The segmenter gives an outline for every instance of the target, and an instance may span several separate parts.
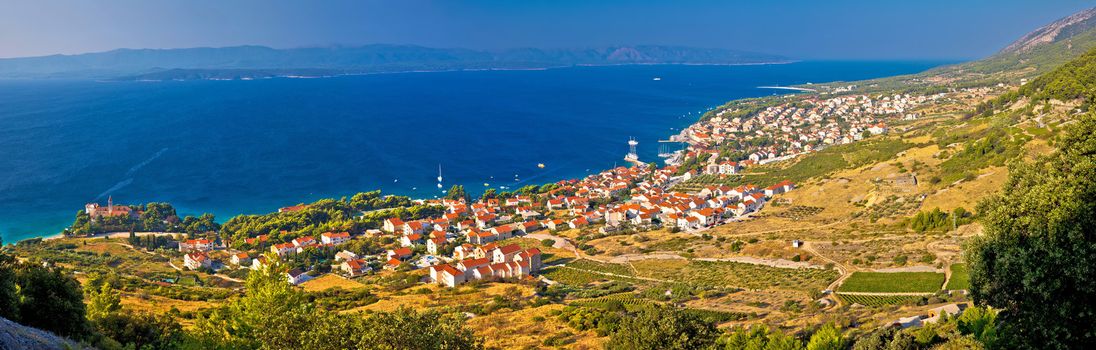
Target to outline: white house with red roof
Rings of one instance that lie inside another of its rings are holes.
[[[212,261],[208,254],[204,252],[200,251],[192,251],[194,252],[187,253],[184,257],[184,266],[192,270],[197,270],[201,268],[210,268],[212,265]]]
[[[348,232],[341,232],[337,233],[328,232],[321,234],[321,242],[326,245],[337,245],[342,244],[349,241],[351,236]]]

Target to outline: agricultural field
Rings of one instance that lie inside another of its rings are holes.
[[[734,262],[691,261],[678,259],[670,260],[660,260],[652,259],[632,262],[639,276],[686,284],[693,287],[712,288],[721,288],[732,287],[752,289],[784,289],[810,292],[823,289],[826,285],[838,277],[838,273],[832,270],[818,269],[801,269],[781,268]]]
[[[334,288],[341,289],[352,290],[366,287],[364,285],[356,281],[352,280],[333,274],[326,274],[319,277],[301,284],[302,288],[307,291],[321,291]]]
[[[913,303],[924,297],[918,296],[888,295],[850,295],[838,293],[836,295],[848,304],[856,304],[873,307],[893,305],[903,305]]]
[[[577,269],[608,273],[613,274],[627,276],[634,276],[634,271],[626,265],[620,264],[599,262],[597,261],[586,259],[579,259],[567,263],[566,266]]]
[[[970,288],[970,276],[966,264],[952,264],[950,267],[951,275],[945,288],[948,290],[966,290]]]
[[[581,286],[600,281],[618,281],[630,283],[639,283],[643,280],[625,277],[600,274],[577,269],[566,266],[562,266],[549,269],[545,269],[541,271],[542,275],[553,281],[574,286]]]
[[[877,272],[854,272],[839,288],[839,292],[864,292],[893,293],[914,292],[931,293],[940,290],[945,280],[945,274],[933,272],[895,272],[891,273]]]

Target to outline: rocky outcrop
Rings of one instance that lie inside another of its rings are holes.
[[[6,319],[0,317],[0,350],[31,349],[79,349],[84,348],[80,344],[45,331],[30,327],[24,326]]]

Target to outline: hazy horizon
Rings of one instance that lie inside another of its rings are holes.
[[[161,1],[66,2],[48,1],[14,1],[0,15],[0,58],[28,57],[110,51],[116,49],[162,49],[254,45],[281,48],[348,46],[382,44],[484,50],[652,45],[729,49],[809,60],[966,60],[990,55],[1021,35],[1052,21],[1093,5],[1084,1],[1057,1],[1051,4],[1022,1],[997,1],[889,3],[862,1],[813,2],[796,0],[777,4],[769,3],[692,1],[670,2],[645,1],[635,2],[528,1],[515,3],[498,1],[335,1],[316,4],[253,0],[225,3],[210,1]]]

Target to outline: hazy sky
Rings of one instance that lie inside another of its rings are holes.
[[[1095,4],[1090,1],[1058,0],[843,0],[673,1],[564,0],[544,1],[522,0],[477,1],[445,0],[338,1],[226,0],[69,0],[4,0],[0,10],[0,57],[34,56],[61,53],[69,54],[124,48],[166,48],[255,44],[279,48],[380,43],[488,49],[520,47],[576,47],[614,45],[657,44],[728,48],[786,55],[806,59],[879,59],[974,58],[988,55],[1032,29]]]

